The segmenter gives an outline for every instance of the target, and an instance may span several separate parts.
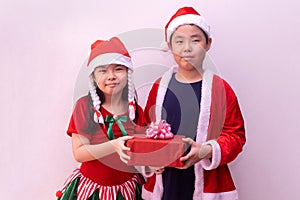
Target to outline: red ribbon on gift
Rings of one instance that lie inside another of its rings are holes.
[[[147,138],[158,139],[171,139],[175,136],[174,135],[171,131],[171,126],[164,120],[160,120],[162,121],[154,122],[156,123],[152,122],[151,123],[149,127],[146,131],[146,136]]]

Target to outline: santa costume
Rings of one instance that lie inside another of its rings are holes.
[[[208,159],[203,159],[193,166],[193,171],[194,177],[190,178],[193,181],[192,196],[185,199],[206,200],[238,200],[238,194],[232,178],[227,164],[235,159],[241,151],[246,141],[244,123],[243,117],[235,93],[227,82],[209,70],[204,70],[202,76],[202,80],[199,84],[200,89],[193,89],[199,93],[199,108],[195,130],[196,133],[193,139],[200,144],[209,144],[212,148],[212,158]],[[168,101],[171,86],[176,70],[176,66],[168,71],[154,83],[150,91],[145,109],[145,115],[148,122],[165,119],[166,115],[165,101]],[[166,26],[165,31],[166,41],[170,43],[170,37],[179,25],[190,24],[198,25],[209,38],[210,34],[209,26],[203,17],[191,7],[185,7],[178,10]],[[182,188],[175,188],[165,191],[166,184],[178,185],[178,183],[171,183],[166,180],[165,170],[162,174],[149,176],[146,183],[143,187],[142,194],[143,198],[147,200],[154,200],[167,199],[168,193],[174,193]]]

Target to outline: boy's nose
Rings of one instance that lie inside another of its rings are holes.
[[[184,52],[191,52],[191,46],[190,42],[186,42],[184,45]]]

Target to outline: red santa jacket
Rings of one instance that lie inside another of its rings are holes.
[[[244,121],[241,113],[236,95],[228,83],[218,76],[207,70],[203,75],[202,91],[196,141],[201,144],[206,143],[210,144],[213,150],[211,159],[204,159],[195,164],[195,187],[193,199],[213,200],[234,200],[239,198],[227,164],[235,159],[241,151],[246,141],[245,134]],[[162,77],[155,82],[150,91],[145,109],[146,120],[149,122],[161,119],[162,107],[168,84],[174,71],[171,69],[165,73]],[[153,175],[147,179],[146,183],[143,187],[143,192],[142,194],[144,199],[161,199],[163,194],[162,175]]]

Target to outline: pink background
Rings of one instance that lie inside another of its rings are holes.
[[[299,1],[249,0],[250,1],[228,0],[176,1],[172,0],[132,1],[121,1],[113,0],[107,1],[51,0],[30,0],[26,1],[2,0],[0,4],[0,75],[2,95],[0,99],[1,111],[1,132],[0,151],[2,155],[0,161],[1,183],[0,187],[1,199],[55,199],[55,192],[63,183],[71,172],[79,164],[73,161],[70,138],[64,134],[72,111],[74,90],[76,79],[83,63],[88,55],[91,43],[97,39],[107,39],[114,35],[141,28],[162,28],[173,13],[183,5],[192,5],[203,14],[212,27],[213,45],[209,53],[219,72],[232,85],[238,96],[246,122],[248,144],[242,153],[230,166],[242,200],[265,200],[298,199],[300,174],[300,149],[298,143],[300,136],[299,104],[300,90],[296,81],[299,77],[300,27]]]

